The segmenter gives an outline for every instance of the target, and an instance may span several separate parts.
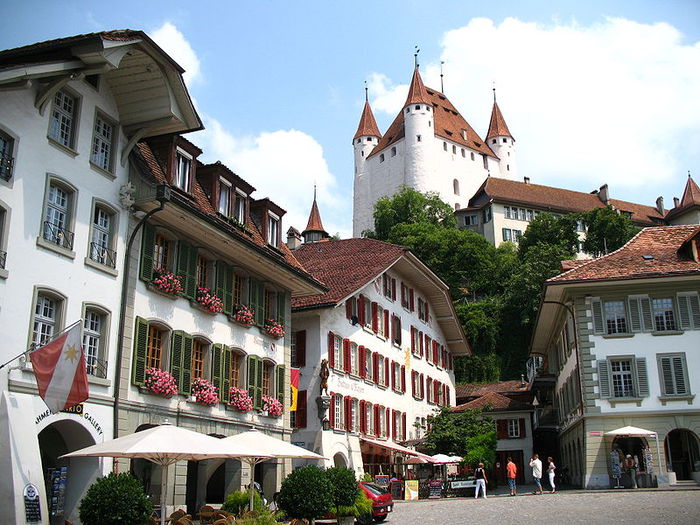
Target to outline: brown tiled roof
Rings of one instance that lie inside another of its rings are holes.
[[[559,212],[584,212],[596,208],[605,207],[605,205],[596,194],[587,193],[547,186],[493,177],[489,177],[469,202],[469,206],[476,206],[477,201],[484,205],[488,202],[483,199],[483,192],[492,200],[517,204],[528,205],[539,208]],[[638,204],[610,198],[609,202],[615,209],[632,214],[630,218],[633,222],[644,225],[656,224],[652,218],[662,222],[663,217],[655,207]]]
[[[488,145],[479,136],[450,102],[445,95],[431,88],[424,88],[429,100],[422,102],[433,106],[434,128],[435,135],[492,157],[497,158]],[[401,139],[405,136],[404,127],[404,112],[402,109],[368,157],[375,155]],[[463,135],[464,131],[466,135],[466,140]]]
[[[429,97],[424,84],[420,75],[418,67],[417,66],[414,70],[407,97],[403,107],[413,104],[433,104]]]
[[[489,127],[486,138],[488,139],[499,136],[507,136],[513,138],[497,103],[494,101]]]
[[[245,232],[229,223],[219,216],[196,177],[192,181],[191,194],[186,194],[177,188],[173,190],[181,202],[193,209],[203,214],[216,223],[218,227],[228,232],[233,236],[255,244],[261,251],[279,256],[281,254],[282,261],[290,266],[307,273],[303,266],[285,244],[281,243],[278,251],[268,245],[262,234],[250,216],[246,217],[245,226],[249,233]],[[165,171],[156,158],[147,142],[142,141],[137,143],[133,151],[141,161],[156,183],[172,186],[169,182]]]
[[[489,392],[481,397],[457,406],[452,409],[454,411],[462,411],[470,409],[479,409],[496,412],[507,411],[513,411],[532,410],[531,406],[527,404],[510,398],[496,392]]]
[[[476,383],[456,385],[455,390],[455,394],[457,399],[482,396],[492,392],[501,393],[524,392],[529,391],[529,385],[527,382],[523,387],[520,380],[511,380],[507,381],[502,381],[494,383],[480,384]]]
[[[382,137],[368,101],[366,101],[363,110],[357,130],[352,140],[354,140],[362,136],[371,136]]]
[[[292,308],[303,308],[334,304],[338,303],[371,281],[409,250],[401,246],[365,238],[342,239],[319,243],[308,243],[301,246],[294,253],[305,269],[314,277],[325,284],[328,289],[326,293],[308,297],[292,298]]]
[[[588,261],[571,270],[549,279],[547,283],[556,284],[560,282],[614,280],[683,275],[700,275],[700,263],[696,262],[684,248],[691,239],[700,237],[700,225],[685,225],[681,226],[663,226],[646,228],[642,230],[624,246],[614,252],[599,258]]]
[[[560,271],[563,272],[568,271],[577,267],[589,261],[586,259],[575,259],[573,260],[565,260],[561,261],[560,266]]]
[[[304,233],[309,232],[325,232],[317,205],[316,199],[314,198],[309,218]]]

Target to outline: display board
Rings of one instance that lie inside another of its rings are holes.
[[[50,468],[48,471],[50,481],[49,496],[49,512],[50,516],[62,516],[64,512],[65,495],[67,479],[67,468],[66,466],[58,468]]]
[[[390,476],[388,475],[376,475],[374,479],[375,484],[384,488],[389,489],[390,481]]]
[[[28,483],[25,487],[23,493],[25,513],[25,521],[28,523],[36,523],[41,521],[41,514],[39,492],[35,485]]]
[[[409,501],[418,500],[419,498],[419,480],[405,480],[405,486],[404,499]]]
[[[442,480],[430,480],[428,485],[429,487],[429,499],[435,499],[442,498],[443,488],[443,484]]]

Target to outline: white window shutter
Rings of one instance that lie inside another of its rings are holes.
[[[593,299],[592,302],[593,324],[595,334],[601,334],[605,333],[605,328],[604,324],[602,304],[599,299]]]
[[[628,302],[629,306],[631,331],[634,332],[640,332],[642,329],[640,298],[629,298]]]
[[[646,362],[646,358],[637,358],[636,363],[637,381],[638,391],[637,393],[639,397],[645,397],[649,396],[649,388]]]
[[[691,329],[692,327],[690,313],[690,302],[691,296],[681,295],[677,297],[678,301],[678,307],[680,318],[680,325],[682,329]]]
[[[674,356],[669,360],[671,360],[674,378],[675,380],[675,393],[680,395],[688,393],[687,382],[686,384],[685,365],[684,360],[682,356]]]
[[[648,298],[642,298],[639,300],[641,307],[642,318],[643,324],[643,331],[654,331],[655,329],[652,313],[651,304],[651,300]]]
[[[601,398],[611,398],[610,383],[609,368],[609,364],[607,360],[598,360],[597,364],[598,372],[598,378]]]
[[[674,384],[671,357],[663,356],[659,358],[659,367],[661,375],[662,383],[662,393],[666,395],[670,395],[675,393],[675,386]]]
[[[700,329],[700,298],[696,295],[692,296],[687,296],[690,304],[690,311],[693,325],[695,329]]]

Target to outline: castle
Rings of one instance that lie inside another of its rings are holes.
[[[353,236],[358,238],[365,230],[373,230],[373,207],[379,198],[393,195],[404,185],[422,192],[435,192],[457,210],[466,205],[487,177],[494,176],[513,180],[517,177],[515,141],[496,102],[495,95],[489,127],[485,140],[479,136],[443,93],[424,85],[417,65],[403,107],[383,136],[380,132],[368,101],[366,100],[357,131],[353,137],[354,165]]]

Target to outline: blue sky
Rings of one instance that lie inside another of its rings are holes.
[[[327,230],[350,235],[353,162],[351,142],[364,98],[363,81],[369,80],[370,99],[381,130],[385,130],[402,104],[412,67],[414,46],[418,44],[425,83],[439,88],[438,67],[445,60],[445,93],[481,136],[486,132],[491,103],[491,84],[497,82],[499,104],[517,141],[519,172],[534,182],[590,191],[607,182],[615,198],[652,204],[658,195],[665,196],[667,208],[682,191],[689,169],[700,180],[700,1],[561,2],[385,1],[368,2],[254,1],[211,2],[143,1],[97,2],[28,0],[0,4],[0,48],[9,48],[64,36],[116,28],[142,29],[151,35],[188,70],[187,83],[208,130],[189,137],[205,150],[204,160],[221,160],[258,188],[257,197],[270,196],[289,212],[284,225],[304,228],[315,182],[319,187],[319,206]]]

